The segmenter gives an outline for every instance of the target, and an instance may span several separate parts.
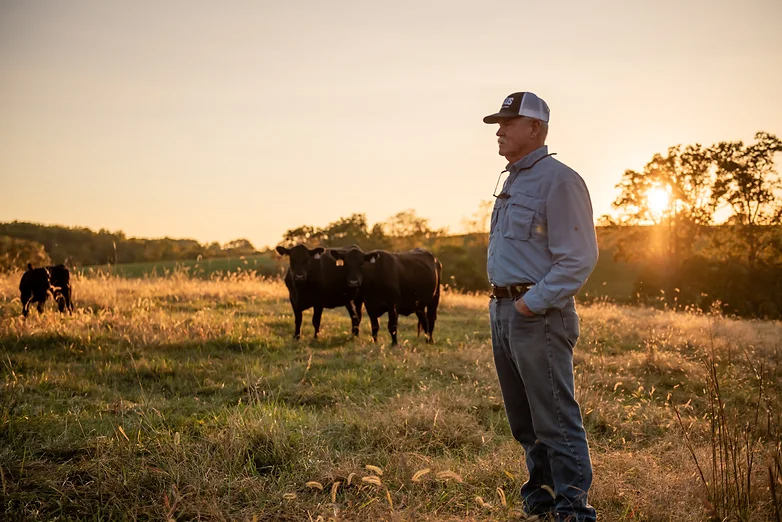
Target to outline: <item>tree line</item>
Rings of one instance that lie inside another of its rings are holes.
[[[642,268],[636,284],[635,300],[647,303],[657,302],[669,306],[719,310],[743,316],[782,318],[782,182],[775,166],[775,155],[782,151],[782,141],[769,132],[757,132],[751,144],[740,141],[722,142],[707,147],[700,144],[671,146],[665,154],[655,154],[641,171],[627,170],[617,186],[621,193],[614,202],[619,217],[602,216],[601,224],[616,228],[631,226],[631,230],[621,235],[616,253],[618,259],[637,262]],[[665,194],[665,205],[659,205],[659,193]],[[652,196],[658,194],[657,204]]]
[[[195,240],[165,238],[159,239],[127,238],[123,232],[112,232],[102,229],[96,232],[86,228],[52,226],[15,221],[10,223],[0,223],[0,271],[25,268],[29,261],[37,266],[58,263],[67,263],[73,266],[87,266],[126,263],[189,260],[201,258],[233,257],[258,253],[250,241],[238,238],[223,245],[218,243],[202,244]]]

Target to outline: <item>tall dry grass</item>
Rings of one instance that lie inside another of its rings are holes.
[[[74,278],[76,312],[71,316],[57,314],[51,302],[45,313],[21,320],[17,274],[0,276],[0,354],[2,373],[0,400],[0,473],[4,518],[37,520],[64,519],[407,520],[519,520],[518,490],[526,477],[521,449],[509,434],[491,357],[486,297],[444,293],[433,346],[415,337],[415,319],[401,320],[399,348],[371,341],[365,320],[360,339],[353,340],[345,310],[326,311],[320,341],[314,342],[306,314],[302,341],[294,343],[292,317],[283,283],[244,276],[201,281],[178,275],[162,279]],[[575,355],[577,388],[591,445],[595,471],[591,500],[605,521],[701,520],[713,515],[725,520],[777,520],[780,495],[780,324],[710,315],[666,312],[601,303],[581,307],[582,333]]]

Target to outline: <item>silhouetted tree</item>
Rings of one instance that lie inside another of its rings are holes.
[[[756,143],[746,146],[741,142],[722,142],[712,147],[711,156],[717,167],[712,199],[714,205],[725,201],[733,211],[729,223],[735,232],[722,246],[723,252],[727,250],[743,257],[750,269],[756,267],[758,261],[777,262],[779,257],[779,231],[777,227],[782,223],[782,206],[778,198],[782,185],[774,163],[775,154],[782,152],[782,142],[775,136],[766,132],[758,132],[755,136]]]
[[[227,243],[222,247],[228,256],[244,256],[256,254],[256,250],[249,240],[243,238],[233,240]]]

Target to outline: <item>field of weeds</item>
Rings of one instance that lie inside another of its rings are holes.
[[[283,283],[236,276],[214,281],[177,276],[157,279],[73,278],[76,312],[71,316],[57,314],[50,302],[45,313],[21,319],[17,274],[0,276],[0,475],[3,499],[0,518],[11,520],[421,520],[520,520],[519,489],[525,478],[522,450],[510,435],[493,367],[486,297],[444,294],[432,346],[415,336],[415,318],[400,319],[400,346],[392,347],[382,318],[379,344],[372,344],[366,317],[359,340],[351,339],[349,318],[344,310],[325,311],[319,341],[312,341],[311,313],[306,312],[301,342],[292,341],[293,319]],[[580,308],[583,329],[575,354],[577,395],[584,411],[596,477],[590,499],[603,521],[780,520],[782,413],[782,324],[593,303]]]

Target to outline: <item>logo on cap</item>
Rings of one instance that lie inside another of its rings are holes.
[[[514,100],[514,99],[511,95],[504,100],[502,107],[505,108],[511,106]]]

